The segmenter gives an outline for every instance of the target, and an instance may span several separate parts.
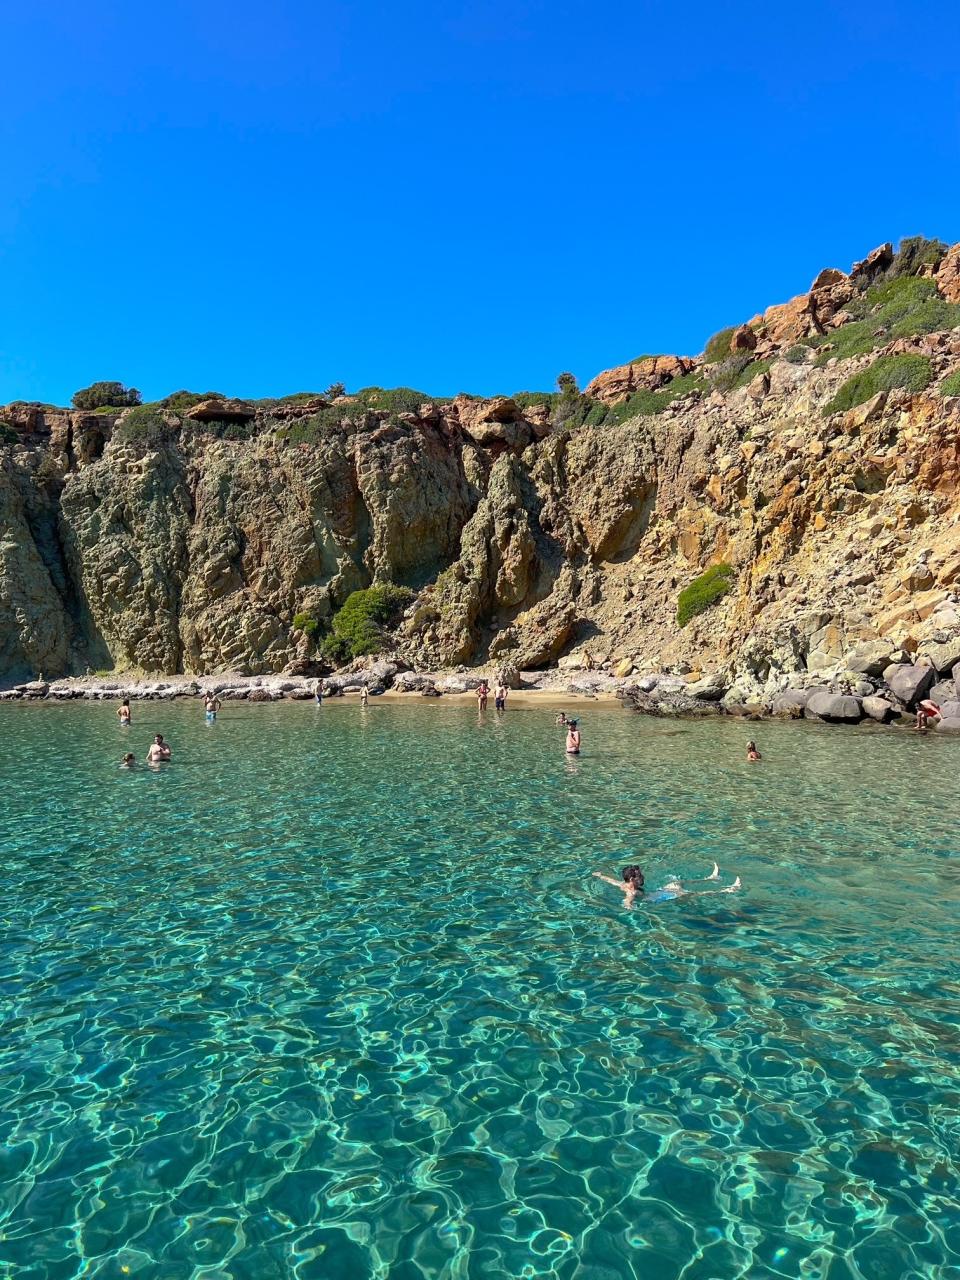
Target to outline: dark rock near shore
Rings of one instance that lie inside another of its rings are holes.
[[[894,664],[884,669],[883,676],[886,684],[899,700],[909,707],[914,705],[926,696],[934,681],[935,671],[933,665],[918,664]]]
[[[827,692],[816,692],[808,699],[804,709],[805,718],[838,723],[858,723],[863,717],[864,710],[861,699],[851,695],[832,694]]]
[[[798,718],[802,717],[806,704],[811,694],[810,690],[788,688],[775,696],[771,710],[774,716],[790,718]]]
[[[875,695],[863,697],[862,706],[864,711],[868,717],[881,723],[887,723],[899,713],[896,707],[890,702],[882,697]]]

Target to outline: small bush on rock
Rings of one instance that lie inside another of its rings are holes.
[[[957,369],[946,377],[940,384],[939,389],[940,393],[947,396],[960,396],[960,369]]]
[[[930,384],[933,374],[930,360],[921,355],[882,356],[866,369],[848,379],[842,385],[833,399],[825,406],[823,413],[825,417],[833,413],[844,411],[867,401],[879,392],[899,388],[914,392],[922,391]]]
[[[159,412],[151,406],[140,406],[129,411],[118,424],[114,432],[114,439],[126,443],[149,448],[157,448],[171,439],[171,430]]]
[[[704,359],[706,363],[716,363],[729,357],[731,353],[731,342],[735,329],[734,325],[722,330],[709,339],[704,350]]]
[[[731,590],[734,571],[730,564],[723,562],[709,568],[686,587],[679,595],[677,609],[677,623],[682,628],[694,617],[703,612]]]
[[[324,655],[333,661],[339,662],[382,651],[386,630],[397,621],[403,609],[413,599],[413,592],[408,588],[388,583],[353,592],[333,619],[332,628],[323,645]]]

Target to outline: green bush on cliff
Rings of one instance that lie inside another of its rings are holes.
[[[933,280],[924,277],[898,276],[883,280],[847,304],[846,309],[855,319],[814,339],[817,346],[824,347],[815,363],[821,367],[834,357],[842,360],[874,350],[892,339],[919,335],[960,326],[960,305],[947,302],[939,294]]]
[[[736,326],[730,326],[713,335],[708,341],[704,350],[704,362],[709,363],[716,363],[729,357],[731,353],[731,342]]]
[[[655,391],[641,388],[623,401],[608,407],[597,401],[590,402],[593,406],[584,420],[587,425],[616,425],[633,417],[655,415],[661,413],[674,401],[682,396],[696,392],[700,393],[708,386],[703,377],[696,373],[690,373],[673,379]]]
[[[403,609],[413,598],[413,592],[408,588],[386,583],[353,592],[333,619],[331,631],[324,641],[323,653],[330,660],[339,662],[382,651],[385,639],[385,630],[396,622]]]
[[[299,631],[315,644],[320,626],[319,620],[309,611],[300,611],[294,617],[292,623],[293,630]]]
[[[878,393],[896,388],[903,388],[911,392],[923,391],[932,381],[933,373],[930,360],[924,356],[904,354],[880,357],[866,369],[854,375],[843,383],[834,397],[823,409],[824,416],[843,411],[865,402]]]
[[[182,416],[190,409],[202,402],[210,400],[222,400],[226,398],[222,393],[211,391],[203,393],[196,393],[183,389],[170,394],[158,402],[159,407],[176,414]]]
[[[943,380],[940,384],[938,389],[942,395],[951,396],[960,396],[960,369],[957,369]]]
[[[713,566],[691,582],[679,595],[677,606],[677,623],[682,628],[694,617],[703,612],[731,590],[734,571],[730,564],[723,562]]]
[[[757,361],[751,352],[738,352],[719,363],[710,381],[710,386],[725,392],[730,392],[748,384],[759,374],[768,370],[771,364],[770,360]]]
[[[107,407],[122,408],[139,405],[141,401],[140,392],[134,388],[128,388],[118,381],[100,381],[75,392],[72,398],[72,404],[78,410],[94,410]]]
[[[150,448],[157,448],[171,439],[172,432],[159,411],[151,406],[140,406],[129,411],[118,424],[114,432],[114,439],[129,444]]]
[[[0,445],[14,444],[19,442],[20,438],[19,434],[9,422],[0,419]]]

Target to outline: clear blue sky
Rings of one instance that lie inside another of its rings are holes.
[[[712,332],[804,289],[822,265],[848,266],[877,243],[915,232],[960,240],[960,6],[874,0],[740,5],[545,0],[403,3],[213,0],[18,4],[5,0],[0,84],[0,397],[67,401],[76,388],[103,377],[123,380],[153,399],[179,387],[258,396],[346,385],[411,385],[436,394],[543,389],[565,368],[584,381],[601,369],[648,351],[697,352]]]

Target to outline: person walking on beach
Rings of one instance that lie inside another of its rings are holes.
[[[749,762],[756,762],[761,760],[761,755],[757,749],[755,742],[751,740],[747,744],[747,755],[746,757]]]
[[[632,909],[636,896],[642,896],[647,903],[655,903],[670,901],[682,896],[699,896],[716,893],[734,893],[742,887],[739,875],[730,886],[717,889],[687,889],[677,878],[671,878],[661,889],[646,893],[644,885],[644,874],[638,865],[634,864],[624,868],[621,874],[621,879],[617,880],[600,872],[593,872],[594,876],[622,891],[624,895],[623,905],[627,909]],[[720,875],[719,866],[714,862],[711,874],[702,878],[703,882],[718,880]]]
[[[118,709],[117,713],[119,720],[121,726],[129,726],[131,723],[131,711],[129,698],[125,698]]]
[[[577,719],[572,719],[567,721],[566,753],[569,755],[580,755],[581,737]]]
[[[219,698],[211,692],[205,695],[204,700],[206,718],[209,722],[216,720],[217,714],[221,708],[222,704]]]
[[[506,702],[508,695],[508,689],[501,677],[494,691],[495,701],[495,710],[502,712],[505,710]]]
[[[486,679],[482,679],[476,691],[478,703],[478,708],[481,712],[486,710],[489,693],[489,687]]]
[[[170,748],[163,738],[163,734],[156,734],[153,743],[149,749],[147,757],[148,763],[157,764],[170,761],[172,757]]]

